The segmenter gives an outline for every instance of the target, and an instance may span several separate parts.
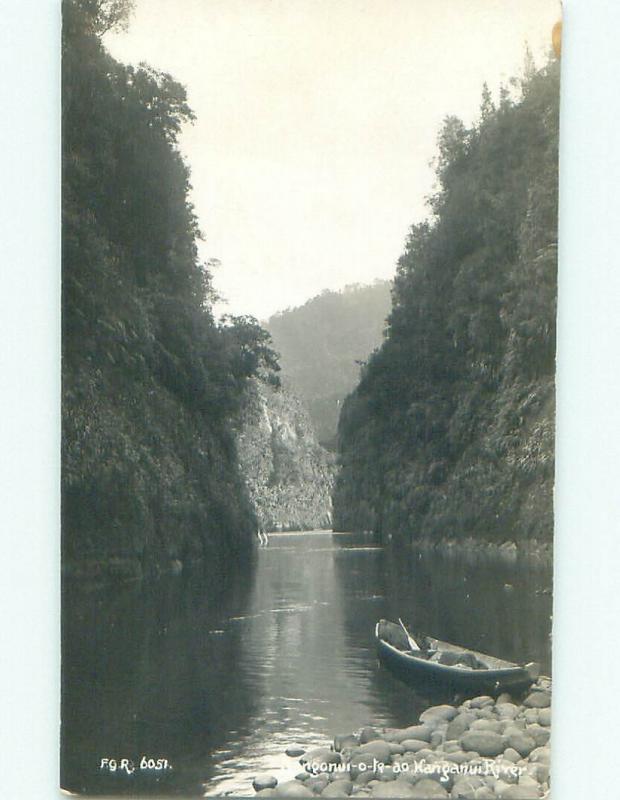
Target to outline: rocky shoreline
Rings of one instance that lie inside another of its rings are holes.
[[[285,753],[300,762],[302,770],[294,779],[279,783],[274,775],[257,775],[252,783],[257,797],[333,797],[417,798],[421,800],[524,800],[550,798],[550,764],[551,680],[541,676],[522,700],[503,694],[498,697],[481,696],[466,700],[458,706],[444,704],[427,708],[415,723],[404,729],[377,729],[369,727],[348,735],[336,735],[332,746],[307,750],[293,745]]]

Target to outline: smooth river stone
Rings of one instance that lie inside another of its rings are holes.
[[[419,718],[422,723],[428,723],[433,727],[440,722],[449,722],[457,716],[458,712],[454,706],[448,705],[437,705],[429,708],[422,713]]]
[[[300,763],[304,764],[308,764],[311,766],[323,763],[330,764],[339,764],[342,762],[342,758],[340,754],[327,748],[316,748],[306,752],[300,759]]]
[[[508,786],[505,790],[502,788],[501,793],[496,793],[499,800],[534,800],[540,797],[539,790],[531,787],[516,784]]]
[[[458,778],[451,791],[450,797],[457,800],[473,800],[476,790],[484,785],[484,783],[480,777],[472,775]]]
[[[351,777],[348,770],[339,770],[334,772],[333,772],[328,775],[330,782],[345,780],[346,781],[351,781]]]
[[[524,705],[529,708],[534,708],[541,709],[550,707],[551,703],[551,694],[546,691],[533,691],[524,701]]]
[[[480,754],[481,756],[494,757],[503,752],[505,748],[504,741],[502,736],[492,731],[470,731],[464,734],[460,741],[463,750],[468,751],[474,751]]]
[[[434,731],[431,735],[430,743],[431,747],[436,748],[440,746],[444,742],[445,738],[445,731],[439,730]]]
[[[449,761],[458,764],[462,764],[467,762],[471,760],[471,756],[464,752],[460,750],[459,751],[447,753],[445,757],[447,761]]]
[[[378,732],[374,728],[370,727],[365,727],[360,731],[359,740],[361,744],[363,744],[379,738],[381,738]]]
[[[550,730],[538,724],[535,724],[526,726],[526,734],[533,738],[537,747],[546,745],[550,738]]]
[[[285,749],[285,754],[290,757],[299,757],[304,755],[305,749],[301,747],[297,746],[292,746]]]
[[[400,744],[405,748],[404,753],[418,753],[428,747],[428,742],[424,742],[420,739],[405,739],[405,741]]]
[[[475,709],[480,709],[484,707],[494,705],[495,702],[492,697],[486,695],[482,695],[471,699],[470,704],[470,708]]]
[[[447,741],[459,739],[469,728],[476,719],[475,715],[470,712],[461,712],[452,720],[449,723],[446,730],[446,739]]]
[[[267,774],[261,774],[254,777],[252,785],[256,792],[258,792],[264,789],[270,789],[276,787],[278,782],[277,778],[275,776]]]
[[[394,737],[395,735],[394,741],[400,743],[404,740],[408,739],[419,740],[430,742],[430,738],[433,731],[433,727],[426,725],[416,725],[400,730],[402,731],[395,732]]]
[[[475,792],[473,796],[475,800],[495,800],[496,796],[495,792],[488,786],[483,786],[478,788]]]
[[[374,774],[373,768],[376,760],[372,753],[357,752],[352,757],[350,762],[350,773],[354,780],[360,775],[366,773]]]
[[[473,721],[470,727],[470,731],[479,730],[485,730],[492,731],[496,733],[500,733],[502,729],[500,721],[489,719],[478,719]]]
[[[500,719],[514,719],[519,712],[519,707],[513,703],[509,702],[504,702],[500,703],[498,702],[495,706],[495,710],[497,714]]]
[[[372,797],[385,798],[416,798],[421,796],[414,793],[414,787],[404,781],[394,781],[392,782],[379,782],[372,786]]]
[[[293,798],[300,797],[314,797],[313,792],[309,789],[307,785],[294,780],[291,780],[278,785],[276,792],[276,796]]]
[[[524,758],[528,756],[536,747],[536,743],[534,739],[526,733],[518,730],[513,730],[506,734],[506,746],[514,749]]]
[[[548,746],[543,746],[535,749],[530,753],[529,757],[530,763],[535,763],[550,764],[550,750]]]
[[[339,734],[334,737],[334,751],[340,752],[346,749],[357,747],[359,743],[358,738],[351,734]]]
[[[328,775],[323,773],[323,774],[309,778],[304,784],[313,792],[319,793],[328,785],[329,781]]]
[[[448,798],[448,793],[444,787],[437,781],[429,778],[423,778],[412,787],[413,793],[408,797],[414,797],[420,800],[443,800],[444,798]]]
[[[521,756],[515,749],[511,747],[507,747],[504,753],[504,757],[512,763],[516,763],[521,760]]]
[[[538,716],[538,723],[543,726],[548,727],[551,725],[551,709],[549,708],[539,709]]]
[[[326,786],[321,793],[321,797],[348,797],[352,791],[353,785],[350,781],[341,780],[330,783]]]
[[[379,739],[376,739],[360,746],[359,751],[363,753],[369,753],[375,756],[377,760],[385,763],[389,762],[392,752],[389,743]]]

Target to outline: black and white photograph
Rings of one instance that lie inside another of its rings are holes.
[[[60,787],[67,795],[153,797],[365,797],[431,800],[524,800],[551,797],[551,737],[560,76],[563,9],[554,0],[62,0],[62,169],[61,692]]]

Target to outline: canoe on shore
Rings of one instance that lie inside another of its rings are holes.
[[[505,691],[515,693],[525,691],[537,678],[537,665],[531,664],[524,666],[500,659],[427,636],[417,636],[410,639],[403,626],[381,619],[376,625],[375,630],[379,657],[395,676],[410,686],[431,685],[449,688],[463,692],[498,694]]]

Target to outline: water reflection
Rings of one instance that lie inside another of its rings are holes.
[[[272,535],[269,548],[260,549],[255,566],[249,565],[232,580],[221,565],[204,574],[168,579],[149,586],[89,592],[68,589],[65,601],[64,660],[64,785],[75,790],[140,792],[153,789],[153,776],[111,776],[97,771],[100,757],[144,754],[171,759],[176,769],[158,780],[158,789],[169,793],[248,794],[253,774],[267,770],[292,776],[300,767],[283,753],[289,743],[316,744],[366,724],[403,725],[411,723],[426,700],[397,682],[376,664],[373,623],[380,617],[402,617],[434,635],[515,660],[540,659],[548,670],[551,596],[544,593],[550,582],[550,568],[515,559],[444,556],[376,547],[368,537],[321,533]]]

